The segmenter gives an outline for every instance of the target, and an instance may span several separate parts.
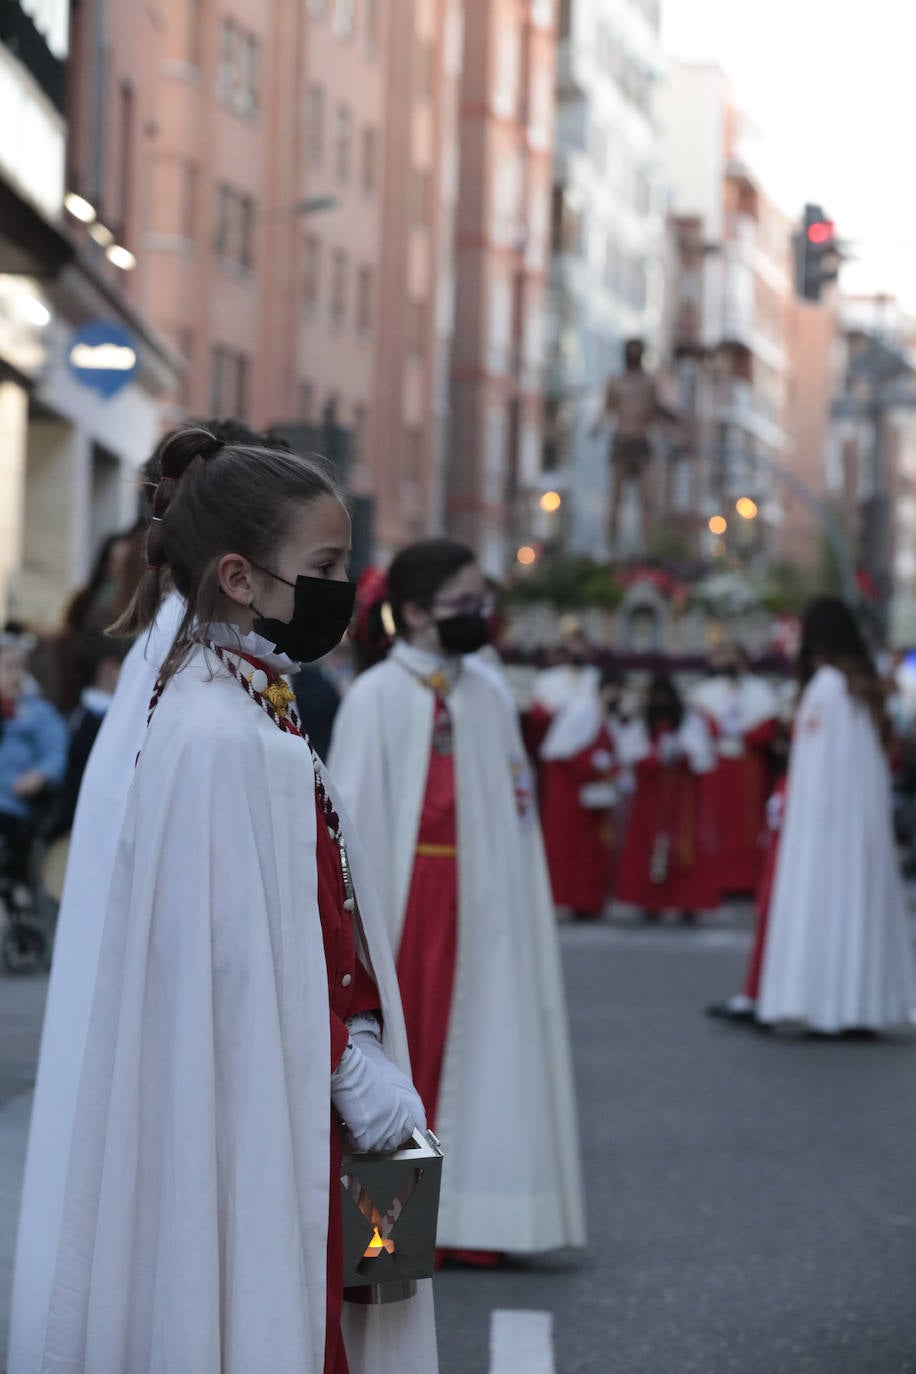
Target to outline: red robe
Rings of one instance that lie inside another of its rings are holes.
[[[706,787],[709,775],[698,777],[684,760],[668,766],[662,764],[657,747],[664,731],[655,731],[649,755],[635,766],[636,786],[617,870],[615,896],[621,901],[639,906],[644,910],[655,914],[667,909],[690,911],[714,909],[719,901],[713,833],[708,810]]]
[[[426,1110],[429,1123],[433,1130],[453,992],[457,950],[458,916],[457,823],[454,759],[451,749],[451,727],[447,707],[441,697],[437,697],[431,752],[410,887],[397,962],[414,1083]]]
[[[380,997],[374,981],[357,956],[353,916],[344,906],[347,897],[340,851],[330,832],[316,792],[316,846],[318,905],[327,970],[330,1019],[330,1072],[337,1067],[349,1040],[346,1020],[360,1012],[373,1011],[380,1013]],[[342,1147],[340,1124],[332,1108],[330,1140],[330,1184],[327,1252],[326,1331],[324,1374],[350,1374],[341,1330],[343,1257],[343,1241],[340,1182]],[[273,683],[278,680],[272,670],[252,656],[242,655],[250,662],[264,670]],[[299,733],[287,717],[283,726],[291,733]],[[311,766],[305,756],[302,766]]]
[[[591,744],[570,759],[551,759],[541,764],[541,821],[555,904],[584,914],[601,915],[610,891],[614,833],[612,808],[593,809],[583,806],[580,797],[582,786],[594,782],[610,782],[618,772],[614,754],[614,741],[606,725],[602,725],[599,734]]]
[[[779,848],[779,844],[787,787],[787,778],[783,777],[779,782],[767,805],[768,842],[756,901],[757,913],[755,940],[748,966],[742,993],[753,1001],[757,1001],[768,926],[768,921]]]
[[[719,756],[717,767],[706,781],[718,839],[720,896],[755,893],[760,882],[764,859],[765,811],[769,788],[768,749],[776,733],[777,722],[769,719],[742,735],[743,753],[737,757]],[[715,740],[720,740],[721,732],[716,721],[707,715],[707,722]]]

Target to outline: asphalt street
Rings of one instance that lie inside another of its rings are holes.
[[[442,1374],[484,1374],[497,1368],[527,1374],[550,1368],[535,1355],[512,1358],[512,1341],[552,1326],[555,1374],[905,1374],[916,1366],[916,1041],[905,1036],[871,1043],[786,1040],[717,1024],[701,1015],[703,1005],[737,987],[748,943],[745,918],[733,918],[696,930],[605,923],[561,930],[574,1042],[590,1222],[590,1249],[585,1257],[561,1256],[490,1272],[447,1270],[436,1279]],[[44,990],[41,981],[0,981],[0,1351],[4,1346],[15,1202]],[[501,1322],[502,1359],[491,1353],[494,1321]]]
[[[713,1022],[700,1013],[705,1004],[738,988],[748,943],[740,920],[730,928],[564,927],[561,934],[574,1040],[590,1223],[590,1251],[579,1261],[547,1261],[491,1273],[448,1271],[439,1276],[437,1303],[442,1374],[474,1374],[487,1370],[489,1315],[493,1309],[520,1308],[553,1312],[556,1374],[904,1374],[916,1367],[916,1042],[904,1038],[869,1043],[784,1040]]]

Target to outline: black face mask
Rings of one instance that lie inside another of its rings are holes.
[[[299,575],[294,583],[254,564],[276,580],[294,588],[295,593],[293,617],[288,622],[260,616],[255,609],[257,617],[253,623],[254,632],[272,642],[279,651],[298,663],[313,662],[328,653],[340,643],[351,621],[355,603],[356,587],[354,583],[329,580]]]
[[[462,655],[476,652],[490,641],[488,620],[481,610],[468,613],[458,614],[436,622],[441,646],[447,655]]]

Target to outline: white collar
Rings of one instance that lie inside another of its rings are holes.
[[[243,636],[236,626],[226,623],[218,623],[210,626],[209,637],[212,642],[237,654],[246,654],[257,658],[279,675],[295,675],[299,670],[301,665],[277,650],[276,646],[267,639],[253,631]]]
[[[444,678],[449,691],[453,688],[461,672],[462,666],[462,656],[445,657],[419,648],[402,639],[397,639],[391,651],[391,657],[409,672],[426,685],[432,685],[428,680],[437,676]]]
[[[88,711],[96,715],[105,715],[113,699],[113,694],[96,687],[86,687],[81,694],[81,705]]]

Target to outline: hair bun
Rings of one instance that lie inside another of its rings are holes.
[[[175,431],[166,441],[161,452],[161,481],[180,481],[196,458],[208,459],[223,446],[221,441],[208,430],[198,426],[191,426]]]

